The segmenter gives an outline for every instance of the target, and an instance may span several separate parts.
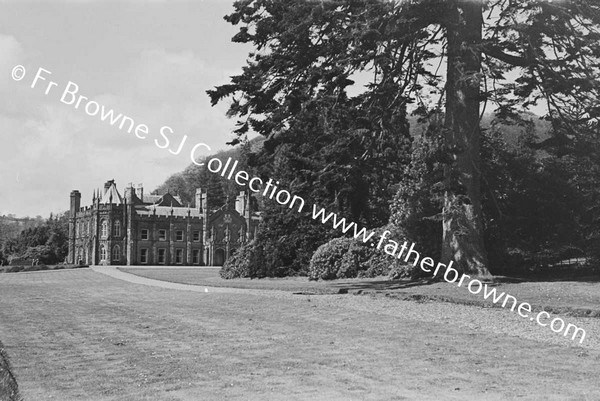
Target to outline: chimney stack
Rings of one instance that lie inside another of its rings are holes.
[[[143,183],[142,185],[141,183],[136,185],[136,196],[143,202]]]
[[[203,192],[201,188],[197,188],[195,194],[195,208],[196,208],[200,211],[198,212],[202,212],[203,208],[202,200],[202,196]]]

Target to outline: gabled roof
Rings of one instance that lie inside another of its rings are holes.
[[[182,207],[181,203],[172,195],[168,193],[162,196],[160,200],[156,204],[156,206]]]
[[[123,200],[117,189],[116,185],[114,181],[109,181],[110,186],[105,190],[100,199],[100,204],[114,204],[118,205],[122,204]]]
[[[163,195],[144,194],[143,197],[143,203],[146,204],[154,204],[158,205],[161,204],[161,206],[164,202],[162,201],[163,197],[167,195],[167,194]],[[172,197],[177,203],[180,206],[182,206],[182,201],[180,197],[181,196],[168,194],[168,195]],[[166,206],[170,206],[170,203],[166,204],[164,205]],[[173,204],[174,207],[177,206],[174,202]],[[171,199],[170,197],[169,200]]]

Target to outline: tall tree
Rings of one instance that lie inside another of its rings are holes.
[[[235,11],[225,19],[241,28],[234,41],[253,44],[256,48],[242,74],[232,77],[232,82],[209,91],[213,104],[229,96],[233,101],[228,114],[241,118],[236,132],[243,137],[251,128],[267,137],[294,126],[295,118],[307,102],[346,94],[356,74],[368,74],[370,81],[363,93],[354,97],[353,107],[363,110],[388,131],[393,120],[380,111],[401,109],[413,104],[415,112],[426,115],[433,110],[444,109],[443,146],[449,157],[444,170],[444,191],[442,256],[455,260],[455,266],[462,271],[485,276],[489,274],[483,238],[480,184],[480,114],[488,102],[494,102],[499,118],[514,117],[519,108],[544,104],[548,111],[546,117],[553,122],[555,140],[566,150],[583,127],[592,128],[600,116],[600,32],[600,0],[565,0],[551,2],[547,0],[411,0],[386,2],[374,0],[327,1],[245,0],[234,3]],[[374,124],[370,124],[364,134],[383,132]]]

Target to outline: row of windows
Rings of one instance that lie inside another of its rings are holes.
[[[120,260],[121,254],[119,245],[115,245],[112,250],[112,261],[119,262]],[[105,246],[101,244],[100,249],[100,260],[102,261],[106,261],[107,259],[107,250]]]
[[[108,238],[108,221],[104,219],[101,222],[101,238]],[[89,228],[89,222],[83,223],[78,223],[76,227],[78,234],[76,235],[80,235],[84,232],[88,232]],[[121,237],[121,224],[119,220],[116,220],[113,225],[113,236],[117,237]],[[167,230],[163,229],[158,230],[158,240],[163,241],[167,241]],[[184,230],[179,230],[175,232],[175,241],[184,241]],[[141,240],[149,240],[149,229],[141,229]],[[200,241],[200,232],[201,231],[197,230],[192,233],[192,239],[195,243]]]
[[[119,245],[115,245],[112,250],[112,262],[119,262],[121,258],[121,253]],[[158,248],[158,264],[166,264],[166,248]],[[175,264],[183,264],[183,251],[185,250],[178,248],[180,249],[175,249]],[[149,250],[145,248],[140,250],[140,263],[147,264],[148,260]],[[200,264],[200,250],[193,250],[192,255],[192,264]],[[100,261],[107,261],[107,250],[105,245],[101,245],[100,250]]]
[[[80,236],[85,233],[89,233],[89,222],[81,222],[76,225],[76,236]],[[108,238],[108,231],[109,233],[108,225],[108,221],[103,219],[101,222],[101,238]],[[121,224],[119,220],[116,220],[113,225],[113,236],[117,237],[121,237]]]
[[[149,260],[149,250],[146,248],[142,248],[140,251],[140,263],[147,264]],[[162,248],[158,248],[158,264],[166,264],[166,249]],[[175,264],[183,264],[183,249],[179,248],[175,250]],[[192,250],[192,264],[200,264],[200,260],[201,256],[200,254],[200,250]]]
[[[167,241],[167,230],[162,229],[158,231],[158,241]],[[175,241],[184,241],[184,230],[176,230],[175,233]],[[149,240],[149,229],[141,229],[141,240]],[[194,242],[200,242],[200,231],[192,231],[192,238]]]
[[[106,220],[102,220],[101,223],[101,237],[103,238],[107,238],[108,236],[108,221]],[[121,235],[121,224],[119,220],[118,220],[114,222],[113,227],[113,236],[120,237]]]

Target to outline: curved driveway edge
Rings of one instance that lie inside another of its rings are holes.
[[[124,272],[113,266],[90,266],[90,269],[94,271],[114,278],[132,283],[155,287],[177,290],[208,293],[212,292],[219,293],[229,293],[260,294],[264,294],[264,290],[243,289],[226,287],[211,287],[187,284],[175,283],[147,278]],[[270,291],[273,292],[283,292],[281,291]]]

